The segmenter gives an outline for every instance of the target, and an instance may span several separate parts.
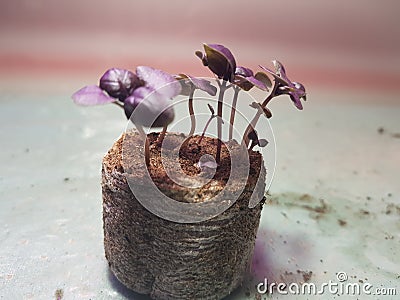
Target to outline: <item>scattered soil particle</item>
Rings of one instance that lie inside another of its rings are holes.
[[[387,233],[386,232],[385,240],[393,240],[394,238],[394,236]]]
[[[343,220],[339,219],[337,220],[340,226],[346,226],[347,224],[347,222]]]
[[[395,203],[390,203],[386,206],[386,210],[385,212],[387,215],[392,214],[396,214],[400,215],[400,205],[396,205]]]
[[[312,196],[311,196],[308,194],[303,194],[299,199],[299,200],[304,201],[310,202],[312,200]]]
[[[56,300],[61,300],[63,298],[64,294],[64,293],[63,289],[58,289],[56,290],[54,295]]]
[[[366,215],[370,215],[370,212],[366,210],[362,209],[361,208],[359,212],[361,213],[359,214]]]
[[[65,177],[64,180],[64,182],[67,182],[71,179],[69,177]]]
[[[377,130],[377,131],[379,134],[383,134],[385,131],[386,130],[382,127],[379,127]]]
[[[302,275],[304,282],[309,282],[312,276],[313,272],[311,271],[307,271],[297,270],[297,273]]]
[[[393,133],[391,136],[394,138],[400,138],[400,133]]]

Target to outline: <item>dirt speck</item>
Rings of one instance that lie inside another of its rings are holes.
[[[64,293],[63,289],[58,289],[56,290],[54,295],[56,300],[61,300],[63,298],[64,294]]]
[[[391,136],[394,138],[400,138],[400,133],[393,133]]]
[[[370,212],[368,210],[360,209],[359,212],[361,215],[370,215]]]
[[[261,300],[262,298],[260,294],[255,294],[255,295],[254,299],[257,300]]]
[[[388,215],[392,214],[396,214],[400,215],[400,205],[396,205],[395,203],[389,203],[386,207],[386,211],[384,212]]]
[[[311,196],[308,194],[303,194],[299,199],[299,200],[304,201],[310,202],[312,200],[312,196]]]
[[[302,275],[304,282],[309,282],[311,279],[313,272],[311,271],[307,271],[297,270],[297,273]]]
[[[340,226],[346,226],[347,224],[347,222],[341,219],[339,219],[337,220]]]
[[[382,127],[379,127],[377,130],[377,131],[379,134],[383,134],[385,131],[386,130]]]
[[[65,183],[66,182],[67,182],[71,179],[68,177],[66,177],[63,179]]]

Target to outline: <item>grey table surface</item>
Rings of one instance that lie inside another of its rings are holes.
[[[349,283],[370,283],[374,288],[397,288],[397,296],[385,296],[371,295],[368,299],[398,299],[400,292],[400,105],[395,94],[384,95],[367,93],[317,90],[310,94],[303,112],[299,113],[290,104],[288,98],[271,104],[274,116],[271,122],[276,137],[277,155],[277,166],[267,203],[264,208],[257,240],[251,276],[229,299],[260,299],[266,296],[258,294],[255,285],[266,278],[271,282],[299,283],[310,277],[309,282],[321,284],[330,280],[337,281],[337,272],[345,272]],[[100,180],[101,158],[124,130],[126,123],[117,107],[80,108],[73,105],[68,94],[25,94],[21,92],[9,92],[2,95],[0,101],[0,138],[2,145],[0,154],[0,299],[55,299],[56,290],[63,290],[63,299],[148,299],[122,287],[110,272],[103,252],[102,215]],[[326,293],[322,295],[296,295],[294,299],[355,299],[347,295],[337,296]],[[279,299],[289,297],[275,293],[270,298]]]

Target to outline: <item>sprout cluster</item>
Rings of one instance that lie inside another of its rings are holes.
[[[250,103],[251,107],[256,109],[256,113],[244,132],[243,139],[246,146],[251,150],[256,146],[265,147],[269,142],[264,139],[259,139],[255,128],[259,118],[263,115],[268,118],[272,118],[272,113],[267,107],[268,103],[274,98],[281,95],[288,95],[297,109],[304,109],[300,100],[306,100],[306,92],[304,86],[300,83],[292,81],[287,77],[284,66],[277,60],[273,61],[274,70],[261,66],[261,70],[256,72],[244,66],[237,66],[235,58],[231,51],[222,45],[216,44],[204,44],[204,51],[195,51],[196,56],[200,58],[204,66],[208,67],[217,78],[218,88],[214,86],[207,80],[184,74],[171,75],[163,71],[146,66],[138,66],[135,72],[123,69],[114,68],[107,70],[100,79],[99,85],[91,85],[84,87],[71,96],[76,104],[88,106],[114,103],[122,108],[127,118],[131,120],[146,140],[146,162],[149,163],[149,143],[142,127],[154,128],[159,127],[163,128],[158,138],[158,142],[161,143],[166,133],[168,125],[173,121],[175,116],[170,100],[179,95],[188,96],[188,109],[191,120],[190,137],[195,133],[196,121],[193,102],[195,90],[201,90],[212,96],[218,95],[217,112],[208,104],[211,115],[198,142],[200,144],[209,125],[215,117],[217,123],[217,133],[218,137],[215,164],[200,162],[200,168],[216,168],[220,160],[222,141],[222,112],[225,92],[232,87],[234,91],[230,116],[229,140],[232,139],[237,102],[240,91],[248,91],[255,87],[263,91],[267,94],[263,101]]]

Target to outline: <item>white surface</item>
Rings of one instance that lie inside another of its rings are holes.
[[[297,282],[303,278],[296,270],[313,272],[310,282],[319,283],[337,279],[335,273],[343,271],[349,275],[349,282],[356,282],[360,279],[377,287],[395,287],[400,296],[400,211],[394,209],[390,215],[385,211],[394,205],[400,206],[400,189],[398,176],[400,168],[400,139],[391,135],[400,132],[400,106],[391,104],[397,95],[338,94],[320,91],[311,94],[303,112],[296,112],[288,99],[277,100],[271,106],[274,116],[271,122],[276,136],[278,165],[276,175],[271,188],[272,200],[265,206],[258,238],[254,278],[230,298],[235,299],[257,299],[254,285],[265,277],[275,281]],[[103,250],[100,175],[101,158],[126,127],[122,112],[115,107],[80,108],[73,105],[68,95],[43,96],[9,93],[2,96],[0,104],[0,136],[2,143],[0,154],[0,299],[53,299],[56,289],[63,289],[65,299],[142,299],[142,297],[125,289],[109,273]],[[329,212],[319,215],[308,208],[320,205],[320,198],[326,203]],[[293,296],[294,299],[314,299],[318,296]],[[369,299],[398,299],[399,296],[373,297]],[[338,219],[347,222],[346,226],[339,226]],[[272,300],[290,297],[273,295]],[[386,129],[382,135],[376,131],[379,127]],[[349,295],[337,297],[337,299],[350,299]],[[326,294],[319,299],[334,298]]]

